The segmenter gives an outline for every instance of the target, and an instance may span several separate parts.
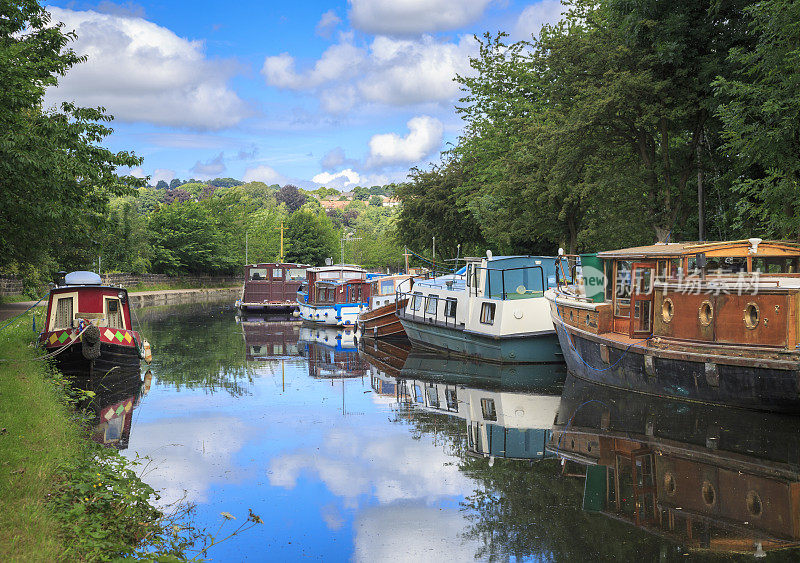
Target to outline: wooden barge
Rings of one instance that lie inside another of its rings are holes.
[[[662,396],[772,411],[800,413],[800,246],[791,243],[751,240],[711,243],[672,243],[597,253],[595,267],[581,266],[582,272],[575,272],[576,283],[549,290],[546,294],[551,306],[551,315],[568,368],[576,376],[614,387]],[[603,287],[592,295],[587,288]]]
[[[240,299],[236,301],[236,305],[241,311],[267,313],[272,312],[291,311],[297,308],[296,296],[306,278],[306,272],[309,266],[301,263],[265,263],[253,264],[245,266],[245,278]]]

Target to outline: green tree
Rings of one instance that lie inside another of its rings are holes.
[[[800,70],[800,3],[788,0],[770,0],[756,3],[745,10],[750,18],[749,30],[756,41],[755,48],[735,48],[730,51],[730,65],[738,71],[732,78],[721,77],[715,82],[718,98],[724,102],[717,111],[724,124],[722,136],[726,153],[736,163],[734,185],[740,197],[737,203],[740,226],[751,234],[781,238],[800,238]]]
[[[277,192],[276,197],[277,201],[285,204],[290,212],[296,211],[306,203],[307,197],[295,186],[291,184],[286,184]]]
[[[327,257],[334,257],[337,246],[337,235],[329,218],[324,213],[316,214],[303,210],[293,213],[286,223],[286,239],[285,243],[287,261],[317,265],[322,265]]]
[[[34,0],[18,0],[0,4],[0,155],[0,271],[36,277],[58,267],[70,268],[87,265],[98,249],[98,243],[90,233],[101,221],[107,203],[112,196],[126,194],[146,184],[146,180],[117,174],[119,168],[139,166],[141,159],[128,152],[111,152],[99,144],[112,130],[106,125],[112,118],[101,109],[81,108],[65,102],[59,109],[43,110],[42,103],[45,89],[56,85],[58,78],[85,59],[67,47],[76,34],[64,31],[61,24],[51,25],[49,13]]]
[[[353,196],[355,200],[367,200],[370,195],[369,189],[361,186],[357,186],[352,190]]]
[[[372,195],[369,199],[369,205],[372,206],[380,207],[384,204],[380,196],[376,195]]]

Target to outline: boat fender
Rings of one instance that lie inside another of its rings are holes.
[[[86,359],[91,360],[99,358],[101,354],[100,349],[100,331],[98,327],[94,325],[89,325],[82,334],[81,340],[82,354]]]
[[[301,313],[299,311],[295,311],[291,314],[296,318],[299,317]]]
[[[152,362],[152,354],[151,347],[150,343],[146,340],[143,341],[144,360],[149,364]]]

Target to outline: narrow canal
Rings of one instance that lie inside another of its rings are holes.
[[[139,310],[143,333],[153,342],[154,360],[144,385],[133,388],[132,409],[125,410],[126,392],[115,393],[94,438],[122,449],[125,456],[148,456],[143,478],[162,493],[162,504],[182,500],[196,504],[195,522],[214,531],[224,511],[243,521],[251,508],[265,523],[216,546],[207,555],[217,561],[324,559],[330,561],[450,561],[493,560],[580,561],[590,560],[651,561],[734,558],[749,560],[766,550],[771,560],[795,560],[800,551],[782,550],[798,532],[800,427],[795,419],[619,394],[565,377],[563,365],[505,368],[421,353],[400,345],[357,345],[351,333],[309,327],[288,318],[237,319],[235,310],[218,304],[178,308]]]

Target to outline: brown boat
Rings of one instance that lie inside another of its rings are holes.
[[[404,309],[409,299],[405,298],[397,299],[397,292],[410,289],[413,276],[408,274],[402,274],[378,278],[372,282],[370,309],[359,314],[358,323],[361,332],[362,338],[380,338],[404,336],[405,332],[396,314],[397,309]]]

